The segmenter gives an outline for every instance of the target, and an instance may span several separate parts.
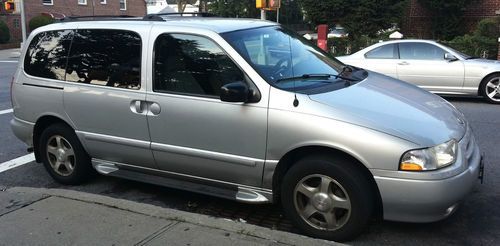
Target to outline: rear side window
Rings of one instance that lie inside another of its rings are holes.
[[[130,31],[122,30],[82,29],[75,32],[68,61],[66,72],[66,81],[98,85],[132,89],[139,89],[141,80],[141,39],[138,34]]]
[[[394,44],[388,44],[376,48],[372,50],[365,54],[365,57],[369,59],[398,59],[398,55],[397,46]]]
[[[171,92],[183,94],[197,95],[214,97],[219,96],[221,87],[226,84],[238,81],[245,81],[243,73],[216,43],[206,38],[194,35],[174,34],[162,34],[157,39],[155,43],[154,80],[153,90],[160,92]]]
[[[51,79],[64,80],[64,76],[66,65],[66,58],[67,58],[73,34],[73,30],[60,30],[58,31],[52,31],[40,33],[33,38],[28,48],[24,62],[24,69],[27,74],[38,77]]]

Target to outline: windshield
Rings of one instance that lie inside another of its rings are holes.
[[[353,76],[352,67],[348,73],[344,74],[346,66],[305,39],[291,31],[278,26],[260,28],[243,30],[226,33],[222,35],[253,67],[264,79],[273,86],[286,90],[292,91],[303,91],[320,87],[327,87],[340,81],[346,81],[348,76]],[[359,77],[348,81],[359,80]],[[334,87],[338,89],[339,85]]]

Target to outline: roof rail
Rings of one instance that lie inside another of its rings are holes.
[[[58,20],[61,22],[79,21],[84,20],[118,20],[116,19],[125,20],[138,20],[136,19],[130,19],[133,18],[140,18],[136,16],[124,15],[97,15],[93,16],[67,16]]]
[[[217,17],[217,15],[211,13],[205,12],[181,12],[179,13],[176,12],[172,13],[159,13],[146,15],[149,16],[153,15],[160,16],[177,16],[181,17],[185,16],[194,17]]]

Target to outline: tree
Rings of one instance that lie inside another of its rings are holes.
[[[209,12],[222,17],[229,17],[250,18],[257,18],[259,15],[259,11],[255,5],[255,0],[213,0],[209,5]]]
[[[375,36],[378,31],[392,27],[394,23],[398,24],[401,23],[404,11],[407,4],[407,0],[326,0],[319,1],[315,0],[300,0],[300,4],[306,13],[306,17],[314,24],[342,24],[348,32],[351,39],[358,37],[361,35]]]
[[[50,24],[54,22],[54,19],[48,16],[44,15],[40,15],[32,18],[29,22],[29,26],[30,30],[33,30],[39,27]]]
[[[196,3],[196,0],[176,0],[177,2],[178,11],[179,13],[183,13],[185,9],[187,4],[192,4]]]
[[[472,2],[472,0],[455,0],[451,1],[447,0],[418,0],[431,14],[432,24],[431,26],[434,39],[441,39],[448,40],[458,35],[463,35],[465,31],[463,27],[463,16],[466,6]]]
[[[0,20],[0,44],[5,43],[7,43],[10,39],[10,32],[8,27],[4,21]]]

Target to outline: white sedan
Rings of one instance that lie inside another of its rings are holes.
[[[482,96],[490,103],[500,104],[500,61],[474,58],[434,41],[422,40],[399,40],[379,43],[373,45],[355,53],[349,56],[337,57],[340,61],[346,64],[360,67],[377,72],[414,84],[422,88],[437,94]]]

